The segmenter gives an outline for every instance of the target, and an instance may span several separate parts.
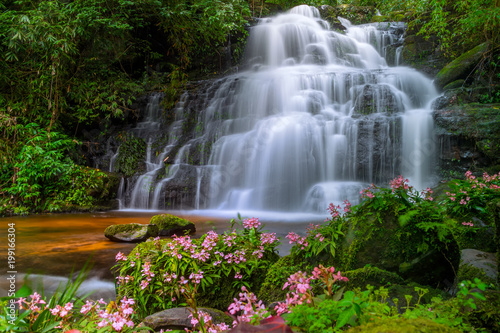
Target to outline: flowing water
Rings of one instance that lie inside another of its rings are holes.
[[[130,184],[125,207],[139,209],[172,208],[256,212],[274,211],[325,214],[329,202],[339,203],[348,198],[353,204],[358,202],[360,189],[371,183],[384,184],[401,173],[417,188],[424,188],[432,183],[434,135],[429,103],[438,95],[430,79],[409,67],[388,67],[388,47],[400,44],[404,25],[383,23],[354,26],[342,19],[347,29],[345,34],[329,30],[328,23],[320,19],[316,8],[300,5],[287,13],[263,20],[251,29],[246,52],[246,70],[210,83],[196,118],[195,136],[175,152],[189,110],[187,94],[176,107],[176,120],[168,130],[169,139],[161,154],[152,161],[150,154],[146,157],[147,171]],[[181,179],[187,180],[185,195],[172,196],[172,186]],[[398,52],[395,46],[390,63],[399,63]],[[173,161],[165,173],[165,157],[173,155]],[[153,139],[145,137],[149,148]],[[152,122],[149,118],[141,127]]]

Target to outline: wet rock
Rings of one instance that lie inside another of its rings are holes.
[[[157,237],[159,231],[157,226],[151,224],[147,225],[135,223],[129,224],[121,224],[108,226],[104,231],[105,237],[112,241],[119,242],[128,242],[135,243],[144,241],[151,237]]]
[[[441,149],[439,153],[439,167],[447,172],[462,174],[469,169],[473,171],[477,169],[491,173],[498,172],[500,161],[500,134],[497,129],[500,125],[500,104],[462,104],[462,95],[458,95],[448,92],[434,103],[435,110],[433,116],[435,123],[435,130],[437,135],[438,145]],[[457,177],[453,173],[451,177]]]
[[[444,67],[447,62],[439,48],[439,42],[436,36],[426,39],[422,36],[416,34],[416,31],[411,32],[407,31],[407,35],[404,40],[401,56],[401,65],[409,65],[422,72],[432,77],[433,77]]]
[[[479,270],[483,271],[486,276],[490,278],[494,281],[496,281],[498,273],[498,265],[497,261],[496,254],[477,250],[475,249],[465,249],[461,251],[461,267],[465,265],[469,265]]]
[[[353,104],[353,109],[355,113],[365,114],[380,113],[384,113],[391,114],[396,112],[403,111],[402,104],[395,96],[388,85],[378,84],[379,85],[368,84],[355,88],[357,97]]]
[[[184,307],[179,307],[165,310],[151,315],[147,317],[143,320],[142,324],[157,331],[164,329],[184,330],[185,328],[192,329],[193,327],[190,316],[191,314],[190,308]],[[212,317],[213,323],[217,324],[224,323],[232,323],[232,318],[219,310],[208,308],[200,308],[197,310],[207,313]]]
[[[169,214],[162,214],[160,215],[156,215],[151,218],[150,223],[152,225],[156,225],[158,228],[160,236],[169,236],[178,235],[193,234],[196,230],[194,223],[182,218]]]
[[[477,46],[471,50],[463,54],[448,64],[437,74],[434,82],[437,87],[442,88],[451,83],[459,79],[466,79],[488,49],[489,48],[487,43],[484,43]]]

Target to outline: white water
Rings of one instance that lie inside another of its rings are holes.
[[[430,80],[413,69],[402,67],[388,67],[383,55],[387,46],[396,41],[387,29],[380,29],[375,25],[353,26],[344,20],[347,30],[345,35],[328,30],[328,24],[320,19],[316,9],[306,6],[298,6],[289,13],[264,20],[251,30],[246,54],[249,70],[226,78],[207,105],[197,124],[198,138],[192,140],[178,151],[173,165],[177,167],[188,164],[195,145],[202,141],[202,147],[211,147],[208,161],[201,159],[201,165],[195,168],[193,184],[194,200],[193,209],[213,209],[229,211],[289,211],[324,214],[329,202],[337,203],[347,199],[356,202],[360,189],[372,182],[384,184],[401,173],[420,189],[430,184],[432,173],[432,156],[434,152],[433,127],[429,104],[438,95]],[[152,162],[147,158],[149,172],[138,178],[128,208],[159,208],[163,186],[174,180],[176,173],[168,174],[162,179],[156,179],[158,172],[163,166],[163,157]],[[174,144],[171,139],[164,151]],[[183,110],[182,102],[177,109]]]

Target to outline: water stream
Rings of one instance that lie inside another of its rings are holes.
[[[172,150],[182,134],[180,123],[186,122],[188,95],[176,106],[176,120],[168,130],[170,137],[161,154],[153,162],[149,153],[145,161],[149,170],[139,177],[129,189],[130,195],[125,207],[136,209],[169,208],[241,211],[273,211],[324,214],[329,202],[339,203],[347,198],[355,204],[359,199],[359,189],[371,183],[384,184],[401,173],[417,188],[424,188],[432,183],[434,136],[430,105],[437,93],[430,79],[409,67],[388,67],[387,47],[401,43],[403,24],[378,23],[354,26],[342,18],[347,30],[345,34],[329,30],[328,22],[320,19],[316,7],[299,6],[284,14],[262,20],[251,29],[246,52],[246,70],[209,83],[200,111],[196,114],[195,136],[177,151]],[[186,184],[186,191],[174,197],[173,188],[182,178]],[[164,159],[168,156],[173,162],[165,173]],[[398,52],[394,50],[390,63],[399,63]],[[156,122],[148,118],[140,127],[153,123],[158,128]]]

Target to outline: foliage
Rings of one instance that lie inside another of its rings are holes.
[[[157,239],[140,244],[126,257],[120,253],[117,257],[118,264],[114,268],[118,274],[117,287],[118,293],[123,296],[132,297],[136,300],[139,314],[144,316],[153,311],[175,307],[186,301],[185,292],[193,296],[198,290],[197,301],[212,302],[209,306],[225,308],[237,292],[243,286],[257,290],[259,286],[259,278],[277,258],[275,253],[278,241],[274,233],[263,232],[258,219],[246,219],[238,222],[243,225],[243,229],[233,229],[236,222],[232,221],[232,230],[220,235],[212,231],[208,232],[199,239],[192,239],[188,236],[175,237],[170,241]],[[227,299],[221,300],[223,294],[227,294]],[[216,304],[214,298],[221,302],[226,304]]]
[[[146,150],[147,146],[145,141],[141,138],[136,137],[130,134],[128,134],[120,137],[123,142],[120,146],[120,150],[116,159],[115,166],[116,172],[123,173],[127,177],[131,177],[136,173],[145,168],[143,164],[146,156]]]
[[[103,193],[93,193],[97,189],[103,189],[108,180],[106,174],[98,170],[86,168],[76,165],[68,156],[78,143],[61,133],[53,131],[49,132],[36,124],[32,123],[25,126],[19,125],[15,126],[16,136],[25,138],[24,144],[7,163],[6,171],[13,169],[13,173],[7,173],[10,177],[6,182],[1,194],[10,198],[7,205],[0,208],[0,214],[16,214],[43,211],[58,211],[69,205],[89,206],[95,203],[96,197]]]
[[[467,221],[474,217],[480,219],[488,224],[492,224],[491,216],[493,216],[488,204],[495,199],[500,197],[500,173],[491,176],[486,173],[484,173],[482,178],[478,178],[469,171],[465,173],[465,180],[454,180],[449,182],[450,191],[446,192],[447,198],[444,202],[444,205],[448,214],[465,223],[469,223],[468,226],[474,227],[472,221]]]
[[[439,206],[433,203],[432,191],[428,188],[420,193],[410,186],[407,179],[400,176],[391,181],[391,189],[377,187],[373,185],[362,191],[362,198],[366,199],[357,207],[351,220],[352,225],[368,222],[366,217],[371,215],[373,219],[371,226],[375,230],[386,224],[388,216],[396,218],[398,227],[395,231],[398,244],[392,244],[394,252],[402,254],[404,260],[407,261],[417,254],[422,254],[435,247],[441,248],[452,241],[452,225],[448,222]]]
[[[379,10],[385,13],[398,10],[406,12],[413,15],[415,19],[410,22],[410,29],[413,27],[418,27],[419,33],[427,37],[435,35],[440,39],[440,43],[441,49],[449,55],[458,55],[467,50],[486,41],[492,45],[492,49],[497,47],[499,36],[500,8],[496,0],[468,0],[455,2],[447,0],[414,0],[396,1],[382,0],[377,2],[377,6]]]
[[[117,331],[130,332],[135,325],[131,319],[134,318],[133,300],[122,299],[119,305],[114,302],[106,304],[102,299],[96,302],[83,299],[89,295],[77,297],[76,293],[81,284],[85,279],[89,271],[89,266],[85,265],[73,282],[69,280],[63,288],[59,289],[49,298],[34,292],[26,285],[22,286],[12,297],[1,297],[0,302],[0,329],[4,332],[43,332],[66,331],[72,328],[82,330],[86,332],[113,332]]]
[[[351,204],[345,199],[343,213],[341,211],[341,207],[331,204],[328,208],[332,218],[321,225],[310,225],[307,229],[307,235],[304,237],[300,236],[294,232],[290,232],[286,237],[293,246],[291,250],[292,254],[300,252],[307,258],[319,257],[322,253],[328,256],[335,257],[337,247],[341,236],[344,236],[345,226],[351,213]]]

